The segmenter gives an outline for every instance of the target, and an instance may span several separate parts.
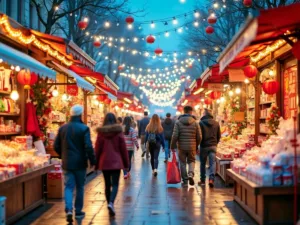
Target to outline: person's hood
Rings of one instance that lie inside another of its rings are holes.
[[[97,128],[97,132],[101,134],[102,136],[107,137],[113,137],[123,132],[122,126],[118,124],[113,124],[115,125],[108,125]]]
[[[171,122],[173,122],[171,118],[166,118],[164,121],[164,123],[168,125],[171,124],[173,123]]]
[[[181,123],[185,125],[189,125],[195,122],[196,121],[196,117],[192,116],[194,115],[185,114],[183,115],[181,115],[178,119]]]
[[[214,123],[215,122],[212,115],[211,114],[207,114],[209,115],[206,115],[201,118],[201,122],[206,125],[208,126],[212,126]]]

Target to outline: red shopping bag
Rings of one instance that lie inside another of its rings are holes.
[[[167,163],[167,184],[176,184],[181,182],[180,172],[176,158],[176,156],[175,152],[173,152],[172,161]]]

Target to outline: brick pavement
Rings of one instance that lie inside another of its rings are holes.
[[[106,205],[104,191],[104,181],[102,175],[93,174],[88,176],[88,181],[85,191],[85,205],[84,210],[86,213],[85,219],[77,221],[73,224],[92,225],[191,225],[195,224],[214,225],[232,225],[236,224],[243,225],[255,225],[256,223],[233,201],[232,194],[232,188],[225,188],[220,180],[216,179],[216,187],[210,190],[208,186],[204,187],[197,186],[186,188],[181,188],[181,185],[166,185],[166,166],[163,162],[163,153],[160,154],[160,160],[158,178],[153,178],[149,160],[140,158],[140,152],[137,152],[133,162],[132,177],[128,180],[123,180],[122,176],[120,183],[119,193],[115,202],[116,216],[114,219],[110,219]],[[63,201],[59,200],[49,200],[44,206],[40,207],[16,223],[16,225],[57,225],[66,224],[65,220],[64,205]],[[196,180],[198,183],[199,177],[199,162],[197,162],[196,169]]]

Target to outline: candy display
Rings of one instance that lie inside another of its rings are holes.
[[[277,129],[278,136],[272,136],[266,141],[262,143],[261,147],[256,146],[245,152],[241,158],[235,159],[231,162],[231,167],[233,171],[245,177],[249,180],[261,186],[293,186],[293,177],[294,155],[293,149],[290,143],[293,133],[293,123],[291,119],[289,120],[281,120],[280,126],[278,130]],[[297,162],[300,163],[300,151],[298,151],[297,158]],[[300,135],[298,135],[296,139],[300,140]],[[298,175],[300,172],[298,170]]]

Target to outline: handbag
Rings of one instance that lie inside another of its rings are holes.
[[[180,169],[179,171],[178,163],[176,158],[176,154],[174,151],[172,154],[172,161],[167,163],[167,184],[176,184],[181,182]]]

